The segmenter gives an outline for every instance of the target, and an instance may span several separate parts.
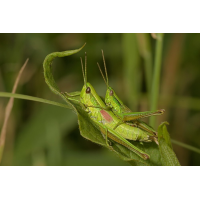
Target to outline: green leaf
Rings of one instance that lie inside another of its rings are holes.
[[[158,136],[159,146],[161,157],[162,165],[171,166],[180,166],[180,164],[172,148],[170,137],[166,127],[167,124],[168,126],[168,122],[164,122],[159,126],[158,131]]]
[[[83,47],[79,48],[81,49],[66,51],[65,51],[63,56],[62,52],[58,52],[49,54],[45,59],[43,64],[44,68],[45,81],[53,92],[57,94],[63,98],[67,104],[71,106],[77,115],[78,117],[78,123],[81,135],[85,138],[95,143],[105,147],[114,152],[118,156],[122,159],[129,162],[132,165],[161,165],[161,157],[158,145],[152,142],[150,143],[144,143],[142,144],[137,141],[136,142],[132,141],[130,142],[134,145],[150,155],[150,159],[146,160],[144,160],[134,153],[122,145],[117,143],[117,142],[112,141],[112,146],[107,147],[104,137],[103,137],[101,132],[103,132],[104,128],[104,126],[100,124],[97,125],[88,115],[82,108],[82,107],[79,103],[79,97],[75,99],[71,98],[69,100],[68,96],[67,96],[60,92],[57,86],[53,77],[51,65],[54,58],[59,57],[71,55],[76,53],[80,51]]]

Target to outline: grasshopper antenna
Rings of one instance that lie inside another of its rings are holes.
[[[85,85],[87,82],[87,53],[85,51]]]
[[[102,71],[98,62],[97,63],[97,64],[99,68],[100,71],[105,83],[107,86],[108,88],[108,85]]]
[[[104,65],[106,76],[107,84],[106,84],[108,87],[108,78],[106,65],[104,55],[103,50],[101,50],[102,52],[102,54]]]
[[[86,84],[85,77],[83,64],[82,59],[80,56],[81,63],[82,71],[84,82],[85,86]]]

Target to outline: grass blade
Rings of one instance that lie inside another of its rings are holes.
[[[144,60],[145,74],[145,79],[147,92],[149,101],[150,101],[151,84],[152,82],[152,69],[153,71],[152,62],[152,51],[150,38],[150,34],[144,33],[139,33],[137,34],[136,34],[138,42],[140,53]]]
[[[39,102],[48,104],[57,106],[70,109],[74,109],[73,108],[65,104],[60,103],[52,101],[45,99],[40,98],[26,95],[18,94],[8,93],[4,92],[0,92],[0,97],[11,97],[19,99],[29,100]]]
[[[156,49],[155,57],[154,70],[152,86],[151,91],[151,97],[150,106],[150,110],[156,110],[157,108],[158,98],[159,92],[160,80],[161,62],[162,53],[163,39],[163,34],[161,33],[159,34],[157,34]],[[150,119],[150,124],[153,128],[155,125],[155,117],[152,116]]]
[[[171,139],[171,142],[177,145],[187,149],[195,152],[199,154],[200,154],[200,149],[197,148],[192,146],[178,141],[173,139]]]

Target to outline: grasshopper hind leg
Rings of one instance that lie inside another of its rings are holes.
[[[148,132],[150,138],[158,145],[159,145],[158,140],[157,132],[150,126],[148,125],[144,122],[138,120],[137,122],[137,126],[142,129],[146,131],[147,132]]]
[[[139,128],[145,131],[146,131],[149,136],[149,138],[152,142],[153,141],[158,145],[159,145],[157,136],[157,132],[151,127],[144,122],[139,120],[135,120],[137,121],[131,123],[127,122],[126,124],[130,125],[131,126]]]
[[[150,126],[145,123],[145,122],[139,120],[137,121],[136,122],[137,126],[142,129],[155,136],[157,136],[157,132]]]

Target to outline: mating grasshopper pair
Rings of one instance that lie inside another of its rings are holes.
[[[85,54],[85,70],[81,58],[81,63],[84,82],[84,85],[81,92],[76,92],[72,94],[65,92],[66,97],[74,100],[74,97],[80,96],[80,100],[76,100],[88,114],[92,120],[100,129],[102,134],[105,139],[108,146],[111,147],[112,143],[110,139],[124,146],[135,153],[139,156],[145,160],[151,157],[146,153],[141,150],[128,141],[129,140],[137,141],[142,142],[150,142],[154,141],[158,144],[157,136],[157,132],[152,128],[148,125],[140,120],[142,118],[148,117],[150,116],[163,114],[164,109],[156,111],[138,112],[137,113],[133,112],[126,106],[123,103],[116,94],[114,90],[108,85],[108,79],[105,61],[103,51],[102,52],[103,59],[106,76],[106,80],[100,67],[98,63],[97,63],[103,78],[107,86],[107,89],[105,98],[105,102],[100,98],[91,84],[87,80],[87,58]]]

